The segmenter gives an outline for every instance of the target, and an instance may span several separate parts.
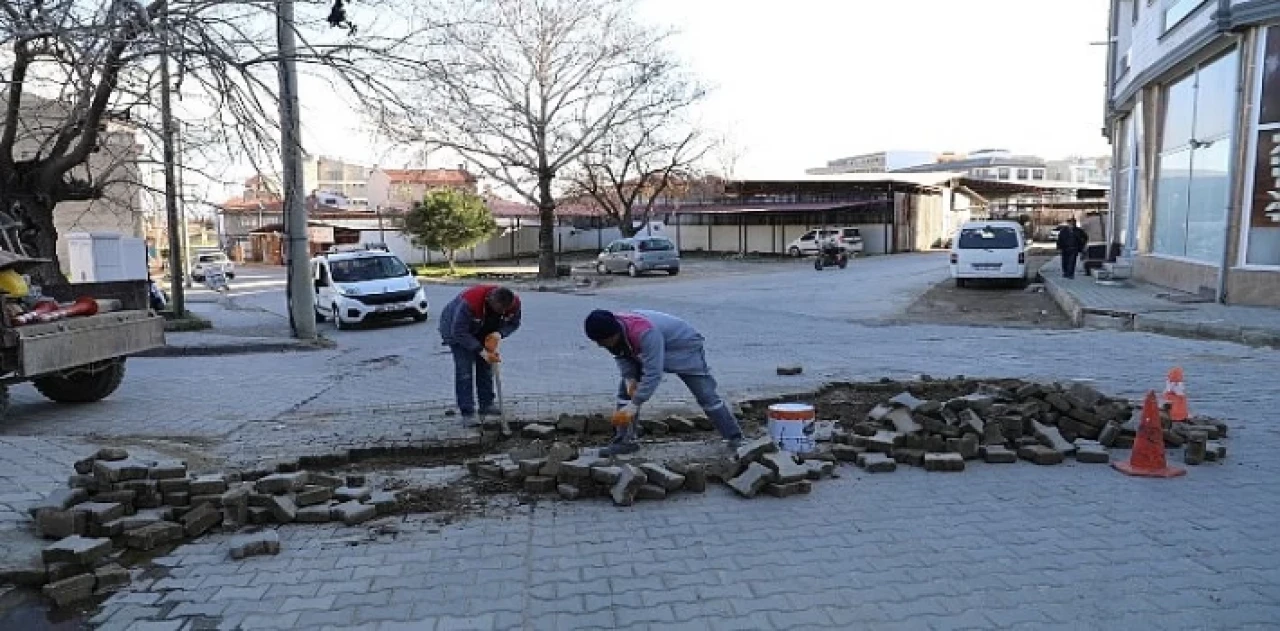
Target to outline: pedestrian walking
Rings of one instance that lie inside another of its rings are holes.
[[[492,364],[500,362],[498,350],[499,341],[513,334],[521,325],[521,304],[517,295],[508,288],[495,285],[478,285],[463,291],[445,306],[440,317],[439,330],[443,344],[450,348],[453,358],[456,402],[465,426],[476,426],[477,398],[479,403],[478,412],[482,422],[485,417],[496,415]]]
[[[636,426],[641,407],[652,398],[666,373],[676,374],[685,384],[709,419],[733,450],[742,442],[742,432],[738,421],[717,392],[717,383],[711,374],[705,358],[704,337],[691,325],[678,317],[655,311],[612,312],[605,310],[594,310],[584,320],[585,335],[614,356],[621,376],[613,421],[616,435],[601,452],[602,456],[632,453],[638,450]]]
[[[1068,221],[1068,225],[1058,233],[1056,246],[1061,258],[1062,271],[1064,278],[1070,279],[1074,278],[1077,262],[1084,250],[1088,240],[1087,232],[1078,227],[1076,219],[1072,218]]]

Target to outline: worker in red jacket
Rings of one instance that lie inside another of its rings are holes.
[[[439,329],[443,343],[451,348],[455,369],[455,389],[456,401],[465,425],[476,425],[476,398],[480,399],[478,414],[482,417],[496,415],[500,412],[494,407],[495,395],[491,365],[500,361],[498,350],[499,341],[513,334],[521,325],[521,304],[517,295],[508,288],[494,285],[478,285],[463,291],[445,306],[440,317]]]

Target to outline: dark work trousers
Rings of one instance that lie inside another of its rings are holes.
[[[1069,279],[1074,278],[1076,266],[1080,255],[1080,251],[1070,250],[1061,250],[1062,267],[1063,277]]]

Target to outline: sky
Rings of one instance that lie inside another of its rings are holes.
[[[793,176],[837,158],[889,149],[963,152],[995,147],[1049,158],[1106,154],[1109,150],[1102,135],[1106,47],[1092,44],[1106,40],[1108,0],[787,0],[639,0],[640,20],[677,29],[670,48],[713,90],[698,111],[703,127],[716,134],[726,134],[743,150],[735,175],[748,178]],[[404,157],[392,157],[353,122],[355,118],[321,83],[304,81],[301,86],[305,148],[312,153],[390,167],[404,166]],[[453,167],[457,161],[449,156],[432,156],[430,167]]]

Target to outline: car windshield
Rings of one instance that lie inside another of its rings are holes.
[[[215,262],[226,260],[225,255],[217,254],[206,254],[199,257],[198,261],[202,263]]]
[[[641,252],[654,251],[669,251],[674,249],[674,244],[670,241],[666,239],[652,238],[654,239],[644,239],[638,241],[638,248]]]
[[[329,263],[331,275],[334,282],[345,283],[366,281],[400,277],[409,275],[409,271],[398,258],[390,256],[375,256],[333,261]]]
[[[986,226],[979,228],[966,228],[962,230],[958,244],[960,249],[1016,249],[1019,245],[1016,229],[1009,227]]]

